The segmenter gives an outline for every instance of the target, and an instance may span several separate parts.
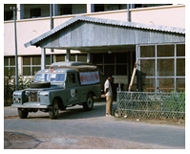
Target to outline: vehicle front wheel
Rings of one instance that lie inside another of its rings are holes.
[[[57,119],[59,115],[59,108],[57,100],[54,100],[52,107],[52,108],[49,109],[49,115],[51,119]]]
[[[87,101],[83,104],[83,109],[87,111],[89,111],[93,109],[94,103],[93,97],[90,93],[87,97]]]
[[[28,111],[26,110],[21,109],[23,108],[18,108],[18,114],[21,119],[27,118],[28,114]]]

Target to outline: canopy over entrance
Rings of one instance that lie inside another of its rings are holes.
[[[77,16],[64,23],[57,27],[26,43],[25,46],[26,47],[33,45],[34,46],[43,48],[66,49],[70,49],[74,50],[95,52],[111,48],[117,50],[118,48],[121,50],[132,45],[143,44],[155,44],[177,42],[185,42],[185,29],[170,27],[151,25],[147,25],[138,23],[118,21],[114,20],[103,19],[81,16]]]

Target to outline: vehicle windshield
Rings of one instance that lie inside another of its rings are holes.
[[[35,82],[47,81],[48,82],[61,82],[65,81],[66,75],[62,73],[63,74],[54,73],[53,75],[52,73],[50,74],[46,73],[48,74],[45,73],[41,73],[43,74],[36,74],[34,81]]]

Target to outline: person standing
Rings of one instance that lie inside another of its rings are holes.
[[[106,98],[106,116],[111,116],[112,115],[112,111],[113,97],[113,93],[111,81],[112,78],[110,74],[109,76],[108,74],[107,79],[105,82],[104,86],[104,90]]]

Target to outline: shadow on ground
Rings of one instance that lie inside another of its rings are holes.
[[[85,111],[82,106],[76,105],[78,106],[72,107],[67,108],[65,111],[59,111],[59,115],[58,119],[55,120],[61,120],[66,119],[64,120],[73,119],[85,119],[94,118],[103,117],[105,116],[106,104],[107,103],[95,103],[94,106],[93,110],[89,111]],[[38,113],[29,113],[29,115],[27,119],[39,119],[44,118],[42,119],[48,118],[49,120],[49,115],[48,113],[44,113],[40,111],[36,112]],[[115,109],[116,105],[115,103],[113,106],[113,109]]]

